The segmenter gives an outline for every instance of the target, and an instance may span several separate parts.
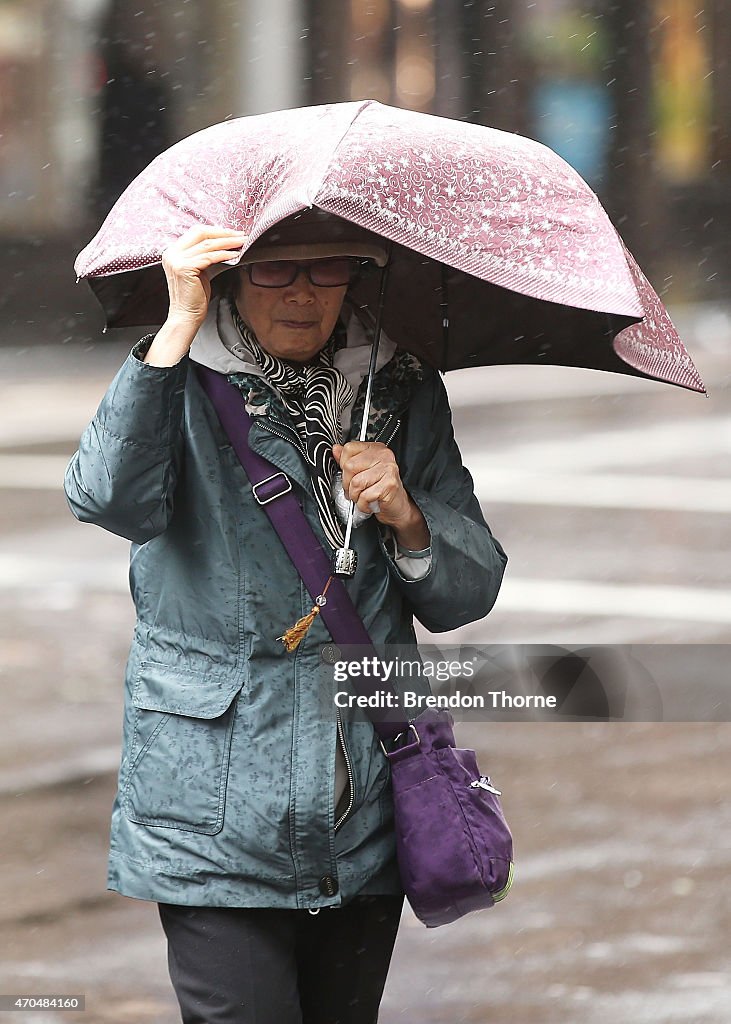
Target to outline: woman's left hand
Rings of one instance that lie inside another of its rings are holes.
[[[334,445],[333,454],[341,470],[345,495],[364,513],[373,512],[379,522],[392,528],[398,541],[403,547],[418,551],[430,545],[429,531],[421,512],[404,488],[393,451],[381,442],[350,441],[345,445]]]

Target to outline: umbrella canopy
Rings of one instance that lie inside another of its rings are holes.
[[[547,148],[526,138],[488,128],[364,101],[290,110],[231,120],[196,133],[157,157],[127,188],[75,265],[79,278],[87,278],[105,311],[108,327],[161,324],[167,314],[167,290],[160,262],[162,252],[191,226],[201,224],[232,228],[249,236],[244,252],[278,223],[305,210],[322,211],[392,242],[389,290],[383,315],[383,329],[397,342],[441,370],[497,363],[551,363],[641,374],[702,392],[703,384],[659,298],[623,244],[593,192],[569,165]],[[354,288],[353,301],[375,308],[377,283],[366,278]]]

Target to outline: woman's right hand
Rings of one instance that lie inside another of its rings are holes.
[[[169,310],[167,320],[155,337],[143,361],[152,365],[163,366],[175,365],[189,350],[198,330],[206,316],[211,295],[211,283],[208,271],[210,267],[234,259],[239,253],[246,241],[246,234],[229,229],[204,226],[192,227],[162,253],[162,265],[167,281],[169,296]]]
[[[195,226],[187,231],[162,253],[162,264],[167,280],[170,302],[168,318],[199,327],[205,318],[211,294],[211,284],[207,271],[212,266],[232,259],[237,256],[246,240],[246,234],[228,229],[203,226]]]

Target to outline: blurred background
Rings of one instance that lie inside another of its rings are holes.
[[[489,618],[445,637],[452,644],[630,645],[641,662],[644,645],[667,645],[662,669],[676,688],[726,687],[731,622],[729,353],[731,349],[731,5],[722,0],[400,0],[0,0],[0,680],[3,716],[0,720],[0,993],[86,993],[87,1011],[63,1018],[92,1024],[172,1024],[176,1019],[154,907],[105,893],[106,844],[118,757],[122,677],[133,617],[126,585],[127,544],[70,518],[61,490],[63,471],[81,432],[136,336],[128,331],[102,335],[103,317],[85,283],[76,286],[72,262],[126,186],[153,157],[182,137],[227,118],[292,106],[367,98],[519,132],[550,145],[591,184],[669,308],[709,390],[708,398],[646,380],[581,370],[504,366],[447,375],[457,435],[489,523],[511,557],[502,593]],[[500,909],[427,934],[406,910],[381,1019],[384,1024],[416,1018],[428,1024],[619,1024],[728,1024],[731,987],[724,950],[731,932],[731,732],[727,699],[703,722],[470,723],[459,732],[500,784],[515,833],[518,863],[515,890]],[[23,1017],[38,1024],[60,1018],[39,1010]]]

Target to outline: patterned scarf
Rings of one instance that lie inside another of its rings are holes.
[[[348,343],[345,330],[339,323],[314,364],[303,365],[286,362],[264,351],[251,331],[241,318],[233,301],[227,304],[250,361],[261,369],[263,377],[250,373],[229,373],[228,380],[240,389],[248,405],[262,408],[270,422],[289,434],[308,464],[320,520],[327,540],[334,549],[343,548],[344,529],[337,514],[333,497],[333,485],[338,469],[331,451],[332,444],[358,438],[361,425],[367,378],[362,379],[351,413],[351,425],[348,438],[344,439],[341,423],[341,413],[352,399],[352,389],[342,373],[333,366],[334,354]],[[390,425],[398,426],[398,419],[408,407],[414,390],[424,378],[424,366],[416,356],[397,348],[395,355],[374,376],[366,438],[372,440],[390,432]]]
[[[308,462],[320,520],[328,542],[335,548],[343,547],[344,533],[332,503],[332,487],[338,468],[332,453],[332,445],[343,442],[341,419],[343,409],[353,400],[353,392],[344,375],[333,366],[334,353],[345,341],[343,329],[338,327],[313,363],[298,364],[282,360],[263,349],[232,303],[231,307],[233,318],[253,362],[258,366],[269,384],[276,388],[301,442],[302,452]],[[261,389],[262,381],[250,374],[231,374],[227,378],[243,391],[250,401],[253,397],[250,392]]]

